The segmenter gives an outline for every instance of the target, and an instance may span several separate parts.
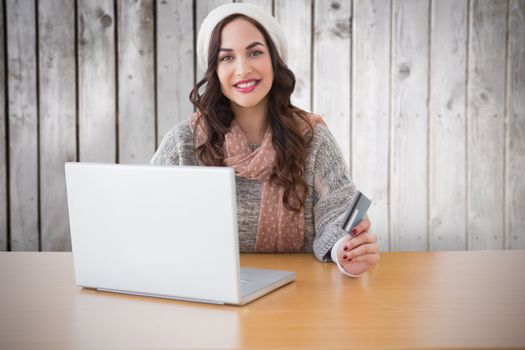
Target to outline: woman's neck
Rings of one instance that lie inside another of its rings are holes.
[[[260,145],[262,142],[266,131],[269,125],[268,107],[266,99],[255,106],[248,108],[232,104],[232,109],[235,115],[235,119],[244,133],[247,139],[249,144],[256,144]]]

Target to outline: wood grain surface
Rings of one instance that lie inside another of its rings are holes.
[[[118,159],[119,163],[134,164],[143,164],[149,161],[156,148],[155,102],[154,39],[154,0],[133,1],[129,0],[117,0],[118,32],[118,126],[119,130],[118,147],[119,154]]]
[[[171,0],[156,2],[156,31],[157,35],[156,44],[157,110],[157,146],[161,141],[165,134],[175,125],[183,121],[188,120],[194,109],[189,100],[189,95],[194,83],[193,57],[195,53],[193,45],[193,16],[187,15],[193,12],[193,2],[189,0],[180,1]]]
[[[430,1],[410,0],[406,1],[394,2],[393,10],[392,69],[392,119],[391,132],[393,138],[391,142],[391,184],[390,188],[391,242],[394,251],[425,251],[428,247],[428,232],[427,228],[428,200],[428,110],[427,103],[429,96],[428,86],[424,83],[428,81],[429,69],[429,11]]]
[[[468,65],[468,79],[467,156],[467,212],[468,216],[467,239],[469,249],[502,249],[504,236],[504,162],[504,156],[505,68],[507,1],[483,1],[475,0],[470,3],[471,8],[469,56]]]
[[[336,3],[325,1],[314,1],[314,20],[313,53],[312,110],[323,117],[341,149],[348,169],[351,161],[351,117],[350,113],[351,101],[351,41],[352,9],[351,2]],[[327,79],[327,77],[338,77],[337,82],[333,79]]]
[[[525,319],[525,250],[511,251],[480,251],[383,253],[380,265],[360,278],[350,278],[341,274],[333,263],[319,263],[312,255],[303,254],[265,255],[241,255],[242,266],[293,270],[297,275],[296,281],[242,307],[201,304],[183,301],[124,295],[78,288],[74,281],[72,253],[0,252],[0,349],[77,349],[100,348],[110,349],[249,348],[314,349],[458,349],[462,348],[479,349],[525,348],[525,334],[522,329]]]
[[[352,161],[352,176],[357,188],[372,200],[372,205],[369,211],[369,216],[373,222],[374,232],[378,237],[378,243],[383,251],[391,250],[389,203],[390,199],[389,191],[390,155],[391,148],[390,143],[390,73],[391,55],[390,51],[391,23],[391,8],[386,1],[374,0],[354,1],[353,27],[352,31],[357,34],[353,37],[352,98],[352,135],[351,139]]]
[[[468,3],[463,1],[445,0],[443,1],[432,1],[430,64],[431,73],[429,111],[430,116],[429,127],[429,250],[461,250],[466,249],[466,92],[466,59],[467,53]]]
[[[3,142],[0,145],[0,251],[7,250],[8,244],[8,208],[7,185],[7,171],[8,167],[6,153],[6,149],[7,143]],[[5,27],[4,18],[5,4],[3,1],[0,5],[0,82],[5,81],[6,75],[5,63],[6,59],[5,40]],[[6,98],[5,94],[0,94],[0,140],[5,140],[7,135],[6,128],[7,115],[6,112]]]
[[[5,2],[7,23],[8,99],[9,159],[9,189],[10,199],[9,208],[10,230],[10,249],[16,251],[38,251],[40,247],[39,214],[39,191],[38,124],[37,84],[36,25],[35,2],[10,0]]]
[[[41,0],[38,7],[39,87],[39,138],[40,160],[40,213],[41,251],[71,251],[65,178],[64,163],[77,160],[76,113],[76,91],[75,12],[74,3],[68,0]],[[56,16],[58,12],[63,12],[63,16]]]
[[[78,60],[78,109],[79,160],[86,162],[114,163],[117,158],[116,130],[117,132],[116,79],[116,57],[115,42],[116,20],[114,5],[111,0],[78,0],[77,5],[77,16],[78,36],[77,40]]]
[[[508,70],[507,127],[506,132],[507,136],[506,149],[506,187],[505,206],[506,219],[506,226],[505,249],[519,249],[525,247],[525,236],[522,229],[525,225],[525,182],[523,178],[525,171],[525,44],[525,0],[515,1],[509,2],[509,23]]]

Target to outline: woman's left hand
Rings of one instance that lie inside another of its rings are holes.
[[[358,275],[364,273],[377,264],[380,259],[379,250],[377,244],[377,237],[371,233],[369,231],[371,224],[367,216],[354,228],[353,232],[354,236],[349,235],[340,243],[338,251],[338,258],[341,265],[347,273],[354,275]]]

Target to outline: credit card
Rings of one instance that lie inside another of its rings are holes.
[[[371,200],[359,191],[358,190],[352,202],[345,215],[342,227],[347,233],[351,234],[352,229],[361,222],[365,215],[371,204]]]

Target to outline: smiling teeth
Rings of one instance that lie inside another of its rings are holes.
[[[238,84],[237,83],[237,87],[242,88],[247,88],[252,86],[256,84],[258,82],[254,81],[252,81],[248,83]]]

